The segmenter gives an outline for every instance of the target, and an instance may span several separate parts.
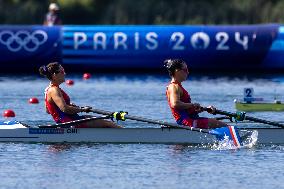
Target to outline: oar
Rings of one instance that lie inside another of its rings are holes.
[[[248,120],[250,121],[266,124],[274,126],[276,126],[284,128],[284,124],[283,124],[276,122],[266,120],[253,117],[247,116],[246,117],[245,112],[241,112],[233,113],[225,111],[220,110],[216,110],[215,113],[216,114],[224,115],[236,118],[238,122],[239,121]],[[210,112],[210,110],[207,109],[205,110]]]
[[[112,115],[106,115],[108,116],[94,117],[90,117],[77,120],[61,123],[56,124],[44,125],[40,125],[36,127],[43,128],[69,128],[70,126],[77,125],[81,123],[87,122],[92,120],[107,119],[112,117]]]
[[[170,123],[158,120],[154,120],[146,118],[136,116],[132,116],[128,115],[125,111],[119,114],[119,112],[114,113],[114,112],[107,111],[96,109],[91,109],[88,111],[99,114],[108,115],[116,117],[117,120],[123,120],[127,119],[132,120],[144,122],[161,125],[169,127],[180,128],[193,131],[210,134],[215,135],[218,140],[222,140],[226,138],[226,135],[231,140],[234,142],[235,146],[240,147],[241,143],[241,141],[236,127],[232,126],[224,127],[210,130],[191,127],[172,123]],[[118,114],[118,117],[115,116],[115,114]]]

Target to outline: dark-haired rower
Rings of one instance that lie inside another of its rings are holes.
[[[215,128],[227,126],[225,123],[215,119],[209,118],[199,117],[199,113],[203,111],[201,106],[197,103],[192,103],[189,93],[182,87],[182,82],[186,80],[189,73],[187,65],[183,60],[179,59],[170,59],[164,61],[164,65],[167,69],[171,78],[171,81],[167,88],[166,93],[169,105],[172,112],[173,116],[178,124],[186,125],[187,126],[206,129],[211,128]],[[212,111],[210,112],[214,113],[215,109],[213,106],[208,106]]]
[[[63,67],[59,63],[55,62],[53,63],[49,63],[46,67],[45,65],[41,66],[39,70],[40,74],[44,76],[50,80],[50,84],[45,90],[45,104],[47,113],[51,114],[56,123],[62,123],[70,121],[82,119],[90,116],[84,115],[86,116],[79,116],[78,113],[83,112],[89,112],[91,108],[89,107],[85,107],[81,108],[70,103],[70,99],[68,95],[59,87],[65,80],[65,72]],[[112,127],[110,128],[119,127],[115,123],[105,120],[93,120],[87,122],[83,124],[78,125],[77,127]]]

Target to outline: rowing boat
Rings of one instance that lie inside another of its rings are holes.
[[[257,111],[284,111],[284,104],[279,102],[280,101],[274,102],[249,102],[251,103],[235,101],[235,106],[237,110],[242,111],[250,112]]]
[[[124,129],[114,128],[58,128],[54,127],[50,128],[46,127],[42,128],[38,127],[28,127],[27,125],[14,121],[9,122],[4,122],[0,123],[0,142],[31,142],[54,143],[68,142],[73,143],[82,142],[105,143],[146,143],[169,144],[207,144],[216,142],[215,136],[210,134],[178,128],[163,127],[159,128],[122,128]],[[284,144],[284,128],[240,128],[240,132],[247,132],[258,131],[258,137],[257,142],[260,144]]]

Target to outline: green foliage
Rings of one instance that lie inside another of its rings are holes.
[[[177,1],[171,0],[86,0],[59,0],[55,1],[49,0],[0,0],[0,24],[42,24],[46,13],[47,13],[49,3],[54,2],[58,3],[60,7],[60,14],[64,24],[141,24],[246,24],[269,23],[284,23],[284,0],[181,0]]]

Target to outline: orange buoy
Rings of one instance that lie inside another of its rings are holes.
[[[32,104],[38,104],[39,102],[39,100],[37,98],[33,97],[29,99],[29,103]]]
[[[85,79],[86,80],[91,78],[91,74],[89,73],[84,73],[83,75],[83,79]]]
[[[74,85],[74,81],[72,80],[66,80],[66,82],[65,83],[70,86]]]
[[[5,110],[3,114],[4,117],[15,117],[15,115],[14,111],[9,109],[10,110]]]

